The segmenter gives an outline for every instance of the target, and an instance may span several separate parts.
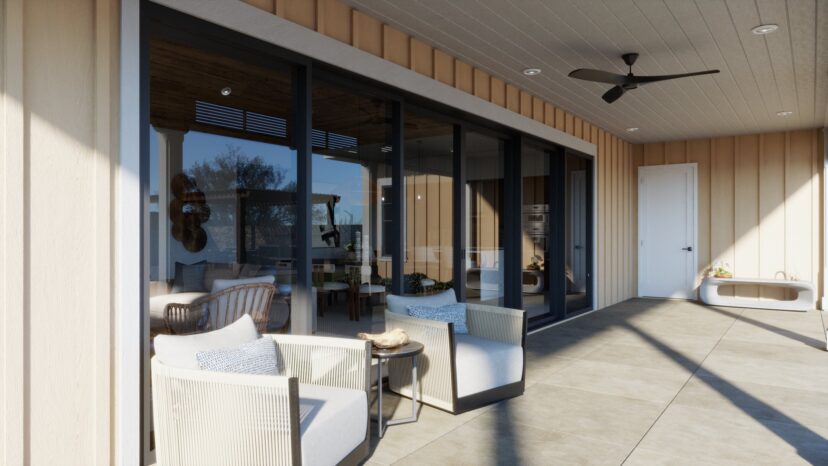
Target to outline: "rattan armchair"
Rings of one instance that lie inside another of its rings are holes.
[[[385,315],[386,329],[400,328],[407,332],[411,339],[424,343],[424,352],[416,358],[420,374],[418,398],[427,404],[455,414],[470,410],[490,403],[523,394],[525,384],[525,360],[526,312],[521,310],[476,304],[466,304],[466,316],[469,335],[520,347],[521,357],[520,380],[477,393],[465,395],[458,393],[457,348],[453,324],[445,322],[417,318],[386,310]],[[390,360],[388,375],[390,390],[411,398],[411,361],[407,358]],[[489,369],[480,367],[481,372]]]
[[[285,369],[283,376],[224,373],[174,367],[161,362],[156,355],[152,360],[153,409],[157,460],[159,465],[235,465],[242,466],[295,465],[318,462],[318,452],[332,447],[316,437],[312,444],[308,444],[306,423],[326,422],[315,418],[313,412],[306,417],[300,415],[300,387],[317,386],[344,390],[353,396],[363,392],[365,414],[348,419],[349,432],[364,433],[364,438],[353,450],[349,445],[341,446],[342,458],[334,461],[341,465],[358,464],[368,456],[370,435],[369,395],[370,387],[370,343],[362,340],[298,335],[270,335],[276,343],[278,355]],[[307,460],[315,452],[317,461]],[[336,442],[334,438],[326,437],[325,442]]]
[[[249,314],[255,323],[258,331],[262,333],[266,332],[272,301],[277,289],[272,284],[258,283],[233,286],[218,292],[207,295],[188,304],[171,303],[167,305],[164,311],[164,321],[168,332],[172,334],[186,334],[219,329],[235,321],[244,314]]]

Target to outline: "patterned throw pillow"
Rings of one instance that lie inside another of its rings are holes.
[[[215,349],[195,353],[199,366],[202,370],[221,372],[270,375],[279,375],[283,373],[276,350],[275,344],[272,338],[265,336],[236,347]]]
[[[454,324],[454,334],[468,334],[466,322],[466,305],[463,303],[456,303],[436,307],[428,306],[408,305],[406,308],[410,316],[419,318],[444,322],[449,322]]]

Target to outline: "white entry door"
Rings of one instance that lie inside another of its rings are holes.
[[[667,165],[639,167],[639,253],[638,286],[640,296],[695,299],[695,290],[697,230],[697,164],[673,164]]]
[[[587,220],[587,197],[586,170],[577,170],[571,172],[571,233],[571,259],[574,291],[579,292],[586,292],[586,250],[587,246],[586,242],[587,238],[586,232]]]

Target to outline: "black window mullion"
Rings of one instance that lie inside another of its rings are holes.
[[[453,169],[454,173],[453,194],[453,215],[454,219],[453,232],[453,283],[458,302],[465,302],[466,298],[466,215],[466,168],[465,145],[465,128],[457,123],[454,127],[453,144]]]
[[[504,274],[505,289],[504,302],[505,307],[522,308],[522,244],[521,240],[522,230],[521,214],[522,210],[522,179],[521,166],[523,139],[519,134],[510,140],[507,146],[507,151],[504,163],[504,187],[505,191],[504,199],[505,207],[500,213],[503,222]]]
[[[566,216],[565,204],[566,200],[566,160],[565,151],[559,148],[550,152],[550,176],[547,184],[549,204],[548,250],[548,257],[546,265],[550,283],[548,291],[549,310],[553,320],[564,318],[566,311],[566,261],[565,256],[566,242],[565,238]]]
[[[296,210],[296,267],[297,279],[291,298],[291,334],[312,334],[312,316],[306,315],[312,308],[312,253],[312,143],[311,139],[312,127],[312,86],[310,66],[296,66],[294,73],[294,104],[295,119],[294,136],[296,145],[297,157]]]

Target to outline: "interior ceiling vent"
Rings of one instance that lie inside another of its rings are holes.
[[[236,130],[282,138],[287,138],[287,123],[285,119],[280,117],[242,110],[237,108],[201,101],[196,101],[195,106],[196,113],[195,120],[199,123],[222,127]]]

